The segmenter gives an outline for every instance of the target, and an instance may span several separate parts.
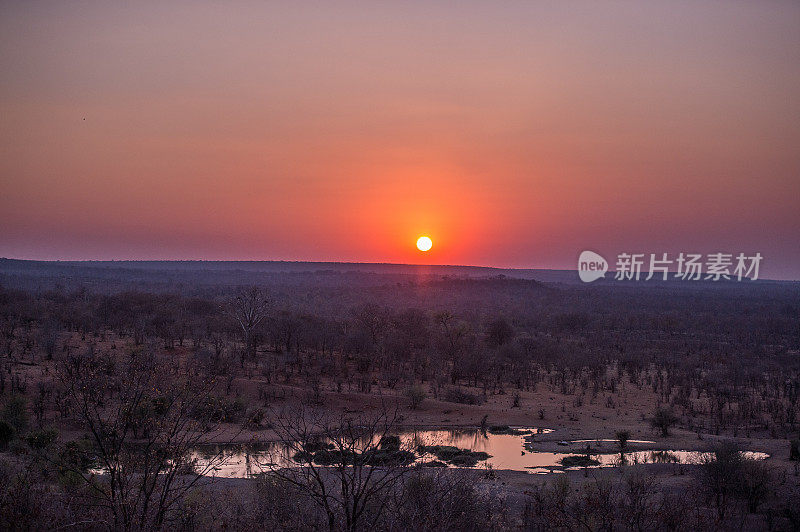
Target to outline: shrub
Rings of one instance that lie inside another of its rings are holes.
[[[260,408],[256,408],[248,414],[248,425],[252,428],[256,429],[261,428],[265,418],[265,414],[264,410]]]
[[[232,423],[240,421],[244,416],[246,409],[244,402],[239,398],[232,401],[227,400],[209,395],[202,403],[197,405],[192,413],[192,417],[197,420],[206,421],[214,423]]]
[[[152,413],[158,417],[162,417],[166,415],[166,414],[169,409],[169,398],[161,396],[160,397],[156,397],[151,400]]]
[[[743,459],[738,494],[746,501],[749,513],[755,513],[760,505],[769,495],[773,487],[774,482],[773,473],[769,465],[760,460],[748,459]]]
[[[406,391],[405,395],[409,399],[410,407],[413,410],[417,409],[425,399],[427,395],[425,391],[422,386],[418,385],[411,385]]]
[[[616,431],[615,436],[620,449],[620,451],[624,451],[627,447],[628,440],[629,440],[631,435],[629,431],[626,430]]]
[[[16,432],[15,428],[9,423],[4,420],[0,420],[0,451],[3,451],[7,449],[11,441],[14,439]]]
[[[2,461],[0,465],[0,530],[37,530],[45,527],[54,529],[53,522],[54,515],[47,515],[47,505],[48,499],[47,488],[35,477],[21,465],[9,463]]]
[[[58,437],[58,431],[53,428],[30,432],[26,437],[26,442],[31,449],[40,451],[46,449],[55,443]]]
[[[67,442],[63,446],[59,452],[59,461],[61,465],[60,474],[64,476],[70,476],[70,473],[74,474],[78,471],[84,472],[97,465],[97,458],[92,443],[88,438],[84,438]]]
[[[393,526],[386,527],[393,530],[458,530],[469,531],[491,529],[489,521],[491,514],[485,506],[473,482],[466,476],[451,471],[439,469],[427,469],[411,475],[404,479],[400,493],[390,511],[394,521]]]
[[[705,460],[703,464],[704,486],[711,497],[720,519],[724,517],[731,504],[731,499],[735,497],[745,501],[749,512],[754,513],[771,491],[774,480],[770,466],[762,461],[746,458],[733,443],[725,443],[716,447],[710,457]]]
[[[368,453],[363,453],[362,456],[365,464],[372,466],[394,466],[407,465],[413,463],[416,458],[414,453],[405,450],[389,449],[374,450]]]
[[[479,405],[483,402],[480,396],[462,389],[453,387],[445,391],[443,399],[448,402],[471,405]]]
[[[471,467],[477,464],[478,461],[482,461],[490,458],[490,454],[480,451],[471,451],[467,449],[461,449],[455,446],[443,445],[432,445],[430,446],[420,445],[417,450],[422,454],[432,454],[439,460],[455,466],[466,467]]]
[[[600,462],[588,455],[572,455],[564,457],[560,461],[561,465],[565,467],[585,467],[599,465]]]
[[[27,404],[24,397],[18,395],[14,395],[9,398],[4,407],[2,417],[15,428],[17,433],[22,433],[26,431],[29,425],[29,421],[27,408]]]
[[[653,428],[660,430],[663,437],[669,436],[669,429],[677,423],[678,419],[674,414],[671,409],[663,407],[659,407],[656,411],[651,421]]]
[[[395,435],[382,436],[379,442],[380,449],[385,450],[392,450],[396,451],[400,449],[401,441],[399,436]]]

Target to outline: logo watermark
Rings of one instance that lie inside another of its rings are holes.
[[[606,272],[608,271],[608,263],[602,256],[592,251],[586,250],[581,253],[579,257],[579,264],[578,271],[580,279],[584,282],[588,283],[604,277]]]
[[[736,254],[719,252],[706,255],[680,252],[675,258],[666,253],[620,253],[616,259],[614,280],[648,281],[654,278],[665,281],[669,279],[718,281],[722,279],[742,281],[744,279],[754,281],[758,279],[762,256],[759,252],[749,256],[743,253]],[[609,268],[608,263],[600,254],[587,250],[581,253],[578,260],[578,272],[581,280],[588,283],[604,277]]]

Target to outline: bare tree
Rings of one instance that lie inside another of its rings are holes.
[[[475,477],[462,470],[445,468],[419,468],[403,478],[400,489],[396,490],[390,507],[388,529],[392,530],[461,531],[491,530],[490,519],[493,510],[487,505],[489,497],[481,496],[476,488]]]
[[[734,442],[726,442],[716,446],[713,452],[704,457],[701,470],[704,488],[708,494],[720,520],[724,519],[728,510],[735,506],[734,499],[744,501],[749,512],[754,514],[771,491],[774,481],[772,470],[770,466],[759,460],[751,458],[740,451]]]
[[[400,447],[400,439],[392,433],[396,430],[397,413],[382,409],[378,414],[353,417],[344,416],[333,418],[301,408],[279,413],[274,416],[273,426],[280,437],[282,447],[266,466],[273,477],[294,487],[315,502],[327,515],[330,530],[344,529],[349,531],[371,528],[384,512],[394,490],[414,459],[413,453]]]
[[[247,289],[241,289],[236,296],[227,301],[223,308],[224,312],[238,323],[243,333],[245,349],[241,358],[241,365],[244,366],[245,357],[253,352],[252,332],[266,317],[269,306],[269,301],[261,288],[253,286]]]
[[[203,419],[202,403],[206,400],[211,389],[210,382],[196,382],[190,377],[178,382],[168,383],[158,379],[160,361],[151,353],[133,353],[122,367],[113,368],[100,363],[93,357],[70,357],[59,367],[59,377],[67,390],[67,399],[72,403],[77,419],[90,438],[83,445],[68,441],[57,458],[43,457],[54,463],[62,472],[67,471],[85,482],[87,503],[107,512],[111,527],[116,530],[157,529],[169,522],[186,494],[203,479],[208,472],[222,461],[222,453],[205,457],[202,464],[193,458],[193,452],[199,444],[207,441],[216,429],[208,419]]]

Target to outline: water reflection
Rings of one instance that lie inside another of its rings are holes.
[[[566,470],[582,469],[579,467],[565,467],[561,462],[567,457],[567,464],[577,456],[590,456],[592,465],[587,467],[610,467],[625,464],[629,465],[659,463],[694,464],[701,462],[712,454],[682,450],[647,450],[629,451],[623,454],[582,449],[571,452],[549,452],[536,450],[537,436],[547,434],[553,430],[534,427],[516,427],[509,433],[495,433],[473,429],[408,430],[398,434],[404,447],[415,451],[421,446],[447,445],[478,452],[484,452],[491,456],[478,464],[490,463],[494,469],[524,471],[537,474],[562,472]],[[224,461],[210,471],[211,476],[229,478],[245,478],[268,470],[271,464],[282,467],[295,465],[286,447],[279,443],[265,443],[255,445],[217,446],[211,445],[198,448],[193,457],[201,467],[220,452],[224,453]],[[765,453],[745,452],[748,458],[763,459],[769,457]],[[417,462],[428,462],[436,459],[431,454],[421,454]],[[613,442],[615,440],[575,440],[569,443]],[[629,443],[655,443],[647,440],[629,440]]]
[[[615,467],[622,465],[655,464],[661,463],[694,465],[700,464],[712,457],[714,453],[708,452],[677,450],[646,450],[627,452],[623,454],[617,453],[588,454],[564,453],[532,453],[539,456],[539,464],[526,466],[528,472],[536,474],[545,474],[584,469],[580,466],[564,467],[561,462],[566,458],[581,456],[588,456],[598,463],[585,467],[590,468]],[[762,460],[770,457],[767,453],[748,451],[740,453],[746,458],[751,459]]]
[[[267,470],[276,456],[281,458],[275,461],[281,465],[291,465],[284,446],[277,442],[268,442],[262,444],[222,445],[206,445],[197,449],[191,458],[199,464],[198,469],[202,469],[211,460],[223,456],[221,460],[217,459],[214,466],[210,468],[208,475],[216,477],[229,478],[246,478],[260,473]]]

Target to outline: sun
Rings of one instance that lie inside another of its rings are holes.
[[[422,236],[417,239],[416,246],[420,251],[426,252],[431,249],[433,244],[431,238],[427,236]]]

